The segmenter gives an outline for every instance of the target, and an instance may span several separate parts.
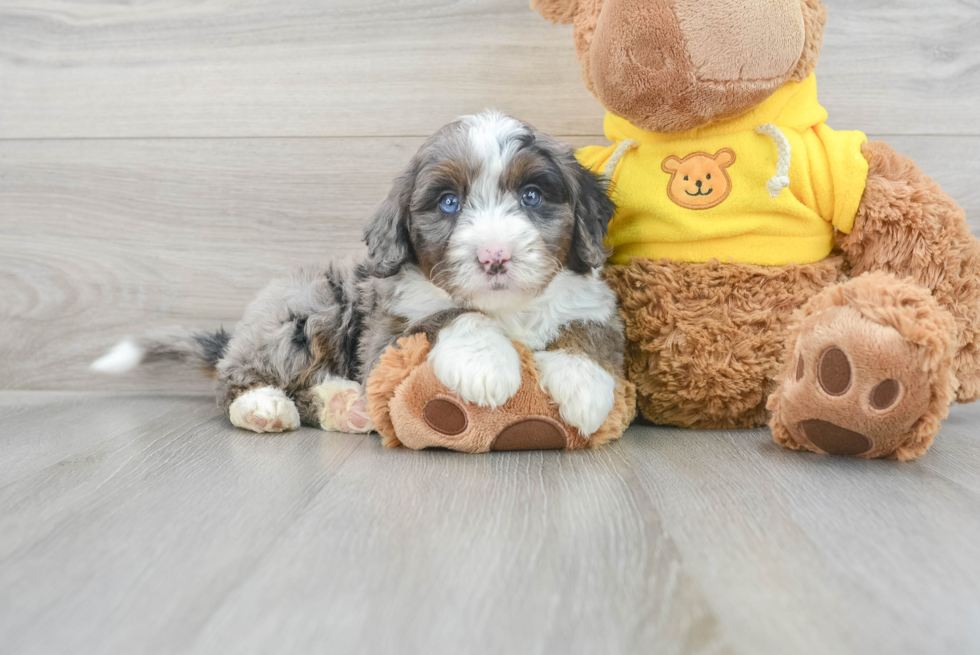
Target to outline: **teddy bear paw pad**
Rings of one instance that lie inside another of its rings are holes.
[[[443,398],[435,398],[428,402],[423,409],[422,416],[426,424],[435,431],[448,436],[457,436],[466,430],[469,422],[465,410],[457,403],[451,400]]]
[[[849,307],[834,307],[801,332],[793,358],[787,365],[793,373],[785,377],[770,406],[773,411],[773,429],[778,441],[822,453],[867,458],[891,456],[909,440],[928,411],[933,391],[926,361],[929,353],[907,340],[895,329],[869,321]]]
[[[808,419],[798,424],[804,435],[810,442],[828,454],[851,456],[857,456],[870,450],[873,445],[872,441],[863,435],[820,419]]]
[[[567,436],[560,426],[552,421],[541,418],[528,418],[513,423],[502,430],[497,436],[489,448],[493,451],[550,450],[565,449],[567,442]]]

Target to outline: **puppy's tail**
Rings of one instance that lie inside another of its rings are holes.
[[[111,374],[120,374],[135,370],[140,364],[166,361],[184,362],[202,367],[207,375],[213,373],[218,362],[226,352],[230,336],[223,328],[215,332],[185,328],[170,328],[153,332],[137,339],[127,338],[118,343],[104,355],[90,365],[90,369],[97,372]]]

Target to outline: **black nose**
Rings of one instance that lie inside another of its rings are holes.
[[[702,182],[703,181],[700,180],[696,181],[696,186],[699,188],[703,187],[702,186]]]

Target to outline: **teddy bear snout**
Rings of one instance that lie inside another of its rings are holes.
[[[686,131],[710,121],[732,117],[765,100],[796,73],[807,38],[803,9],[799,0],[775,0],[732,3],[728,0],[606,0],[590,4],[596,13],[592,38],[579,40],[589,45],[579,50],[591,89],[607,109],[647,131],[674,133]],[[739,7],[737,17],[732,15],[732,6]]]

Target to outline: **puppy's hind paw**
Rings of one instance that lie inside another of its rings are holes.
[[[298,411],[292,400],[281,390],[271,386],[248,390],[236,398],[229,409],[229,414],[232,424],[237,427],[260,433],[276,433],[293,430],[299,427],[300,419]]]
[[[367,400],[363,387],[355,382],[340,379],[328,381],[316,386],[314,390],[322,402],[322,408],[319,417],[321,428],[325,430],[352,433],[366,433],[372,430],[371,424],[367,412]]]

